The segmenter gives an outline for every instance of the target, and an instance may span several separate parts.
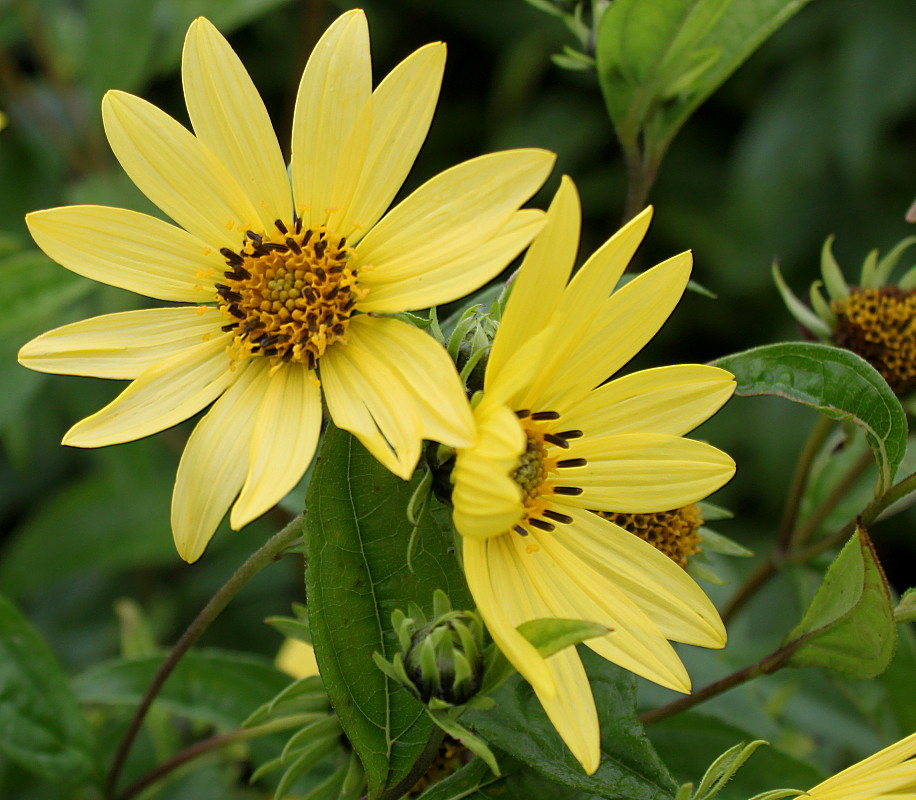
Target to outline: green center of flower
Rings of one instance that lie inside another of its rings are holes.
[[[510,476],[521,488],[524,516],[512,529],[520,535],[528,536],[528,526],[549,532],[555,529],[555,523],[569,524],[573,521],[571,517],[551,508],[553,495],[576,495],[582,493],[582,488],[556,485],[555,476],[560,470],[586,466],[587,462],[585,458],[557,459],[551,453],[551,448],[569,449],[569,440],[580,438],[584,433],[579,430],[554,431],[560,427],[560,414],[554,411],[533,412],[527,409],[515,412],[527,438],[526,448],[520,457]]]
[[[328,347],[338,341],[346,342],[346,332],[355,304],[364,294],[357,287],[357,272],[348,265],[351,252],[344,237],[339,237],[322,227],[304,230],[299,219],[289,227],[280,220],[275,221],[276,230],[262,234],[248,230],[239,253],[224,247],[220,252],[226,259],[225,283],[216,283],[218,307],[230,321],[222,330],[235,332],[231,352],[235,360],[242,360],[252,355],[264,355],[275,361],[301,363],[313,369]]]
[[[831,307],[837,316],[837,325],[834,335],[836,344],[852,351],[864,358],[882,375],[897,395],[904,396],[916,389],[916,290],[905,291],[894,285],[875,289],[851,288],[848,297],[832,302]]]

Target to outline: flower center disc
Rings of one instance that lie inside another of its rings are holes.
[[[346,332],[353,307],[362,295],[357,286],[357,272],[348,265],[351,252],[344,237],[338,237],[322,227],[303,230],[298,219],[291,228],[278,219],[275,223],[277,231],[263,234],[247,231],[239,253],[223,247],[220,252],[226,259],[225,283],[216,283],[218,307],[230,321],[222,330],[236,332],[231,348],[234,360],[242,360],[254,354],[267,356],[276,362],[302,363],[313,369],[329,346],[338,341],[346,341]]]

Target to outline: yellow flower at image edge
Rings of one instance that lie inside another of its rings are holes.
[[[804,795],[816,800],[878,800],[883,797],[892,800],[914,800],[916,796],[916,732],[894,744],[852,766],[812,788]]]
[[[230,505],[232,527],[241,527],[273,506],[298,482],[313,457],[319,436],[323,394],[335,424],[353,433],[389,470],[406,479],[415,467],[424,437],[454,446],[471,444],[473,426],[462,386],[445,351],[425,333],[386,314],[423,308],[460,298],[492,278],[525,247],[543,224],[543,212],[518,209],[541,185],[552,167],[553,154],[533,149],[495,153],[460,164],[428,181],[383,217],[411,167],[428,131],[442,79],[446,46],[431,43],[406,58],[373,92],[367,22],[357,9],[340,16],[317,43],[302,76],[295,107],[289,173],[263,103],[241,62],[218,31],[204,18],[191,24],[183,50],[182,80],[193,133],[145,100],[122,92],[109,92],[103,100],[103,122],[114,153],[135,184],[181,227],[133,211],[97,206],[70,206],[31,213],[26,219],[35,241],[54,260],[81,275],[160,300],[199,304],[112,314],[61,327],[28,343],[20,352],[20,363],[39,371],[133,380],[120,397],[67,432],[64,444],[93,448],[133,440],[173,426],[216,401],[191,435],[179,465],[172,505],[172,525],[178,553],[189,562],[199,558]]]
[[[644,370],[603,384],[647,343],[668,317],[686,287],[692,263],[689,252],[673,257],[612,292],[648,227],[651,211],[642,213],[600,248],[569,281],[579,243],[580,211],[574,184],[565,178],[548,212],[548,223],[527,252],[491,349],[482,397],[474,412],[478,440],[471,448],[459,448],[453,475],[454,522],[463,539],[463,559],[469,586],[494,641],[534,689],[552,723],[587,772],[594,772],[600,760],[598,720],[587,677],[574,647],[546,659],[515,629],[525,621],[542,618],[580,619],[606,625],[610,633],[585,643],[601,656],[659,684],[685,693],[691,689],[688,674],[668,640],[716,648],[725,646],[725,629],[711,601],[684,570],[651,545],[593,512],[652,513],[692,504],[720,487],[734,475],[734,461],[720,450],[682,436],[714,413],[734,392],[733,375],[713,366],[687,365]]]

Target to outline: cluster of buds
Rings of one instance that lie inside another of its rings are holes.
[[[392,626],[397,635],[400,649],[389,663],[376,653],[376,664],[390,677],[399,683],[430,708],[442,708],[463,705],[473,698],[481,687],[484,664],[483,656],[484,628],[480,618],[474,611],[453,611],[448,596],[437,589],[433,599],[433,615],[430,620],[418,606],[410,604],[407,615],[399,609],[392,613]]]
[[[870,252],[864,261],[857,285],[849,285],[833,254],[831,236],[824,243],[821,258],[821,279],[813,282],[809,292],[810,306],[798,299],[787,286],[775,264],[773,268],[774,279],[786,305],[800,325],[818,339],[852,351],[866,360],[884,377],[895,394],[903,398],[916,390],[916,266],[910,268],[896,284],[890,284],[890,276],[905,251],[916,242],[916,237],[907,237],[880,260],[877,250]]]

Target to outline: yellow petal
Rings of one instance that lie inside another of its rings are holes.
[[[446,56],[445,44],[433,43],[419,49],[398,65],[382,82],[372,95],[371,108],[371,127],[368,133],[367,152],[348,208],[331,222],[334,229],[347,236],[354,245],[380,218],[392,201],[406,178],[425,139],[432,119],[439,93]]]
[[[541,377],[531,388],[525,402],[527,407],[550,409],[563,405],[568,408],[622,367],[653,337],[673,310],[687,285],[692,259],[690,253],[683,253],[649,270],[628,283],[608,298],[582,298],[578,306],[566,305],[550,322],[556,338],[556,347],[551,351],[549,363],[542,365]]]
[[[49,257],[77,274],[149,297],[176,302],[211,302],[214,298],[214,283],[226,269],[225,260],[211,247],[195,236],[154,217],[119,208],[77,205],[32,212],[26,218],[30,232],[38,245]]]
[[[235,382],[200,421],[189,438],[178,467],[172,501],[171,520],[173,535],[179,555],[188,562],[195,562],[202,554],[243,483],[247,472],[251,439],[259,406],[266,390],[270,365],[266,358],[245,360],[237,369],[238,376]]]
[[[563,428],[587,431],[590,437],[626,433],[661,433],[682,436],[711,416],[728,400],[735,388],[734,376],[724,370],[706,365],[676,365],[636,372],[600,386],[570,408],[565,403],[555,409],[561,414]]]
[[[481,616],[498,648],[509,661],[534,688],[542,702],[555,696],[557,689],[551,671],[534,646],[515,629],[525,621],[552,616],[520,574],[514,551],[506,536],[482,541],[467,538],[463,539],[463,561],[468,584]]]
[[[97,447],[131,441],[166,429],[192,416],[220,395],[236,378],[237,373],[231,371],[226,348],[231,340],[231,334],[222,334],[185,350],[151,367],[141,374],[113,401],[99,411],[79,422],[68,431],[63,440],[64,445],[79,447]]]
[[[559,301],[570,275],[577,254],[581,223],[581,208],[575,184],[564,175],[560,186],[547,212],[547,222],[528,250],[512,286],[510,296],[503,314],[487,365],[486,384],[488,390],[500,373],[525,343],[543,328]]]
[[[463,385],[452,361],[443,347],[427,334],[413,326],[396,319],[360,315],[351,319],[347,334],[351,343],[365,350],[378,360],[383,361],[397,372],[419,415],[422,438],[436,441],[451,447],[463,447],[471,445],[474,439],[474,425]]]
[[[473,414],[477,428],[477,441],[473,447],[458,450],[453,473],[453,518],[456,528],[463,536],[479,539],[483,539],[503,534],[522,518],[524,511],[520,487],[510,476],[526,446],[525,434],[514,413],[504,405],[491,403],[486,395]]]
[[[343,186],[335,185],[335,176],[351,173],[340,160],[352,157],[353,130],[365,113],[365,107],[371,96],[371,67],[368,28],[363,10],[355,9],[342,15],[328,28],[314,48],[304,71],[297,94],[293,123],[290,171],[296,207],[306,228],[324,224],[335,208],[347,205],[356,185]]]
[[[912,794],[916,794],[916,761],[912,760],[916,754],[916,732],[852,766],[812,788],[808,793],[815,800],[872,800],[893,792],[893,800],[909,800],[910,794],[899,793],[902,788],[910,789]],[[888,777],[891,782],[888,786]]]
[[[320,389],[314,376],[305,365],[284,365],[268,378],[252,434],[248,471],[239,497],[232,510],[230,521],[233,529],[239,529],[271,508],[296,486],[312,460],[319,438],[322,413]]]
[[[629,513],[650,513],[675,509],[696,502],[715,491],[731,479],[735,471],[734,461],[725,453],[705,443],[679,437],[660,434],[622,434],[576,440],[563,455],[565,459],[585,458],[588,462],[586,466],[561,469],[558,480],[562,485],[579,487],[584,490],[581,495],[564,497],[563,502],[582,508]]]
[[[182,77],[185,97],[191,122],[198,139],[220,159],[248,196],[259,215],[263,229],[272,229],[274,219],[291,220],[292,197],[284,159],[264,104],[242,63],[224,38],[208,20],[199,18],[191,24],[185,41],[182,60]]]
[[[532,209],[525,209],[515,213],[491,238],[461,255],[447,255],[443,260],[417,258],[409,271],[402,271],[396,278],[384,271],[380,275],[372,270],[360,274],[360,287],[370,290],[368,296],[355,305],[356,309],[363,312],[388,313],[425,308],[449,302],[471,293],[500,273],[513,258],[521,252],[543,226],[544,212]]]
[[[387,214],[356,247],[355,265],[370,269],[359,277],[371,284],[404,279],[467,254],[469,250],[489,240],[511,219],[513,214],[544,182],[554,162],[554,155],[544,150],[522,149],[489,154],[467,161],[441,173],[421,186]]]
[[[552,674],[557,691],[554,697],[538,697],[552,724],[587,774],[592,775],[600,764],[600,731],[596,708],[588,678],[576,649],[570,647],[550,657],[546,663]]]
[[[70,324],[45,333],[23,346],[19,353],[19,362],[24,366],[41,372],[90,376],[99,378],[134,379],[149,368],[214,336],[222,336],[220,329],[225,317],[216,309],[205,307],[185,307],[141,310],[105,315]]]
[[[676,691],[686,692],[690,691],[690,681],[685,668],[670,644],[642,608],[605,576],[592,568],[560,544],[557,538],[564,536],[565,526],[562,530],[544,534],[533,530],[528,537],[511,537],[518,561],[525,572],[524,583],[536,588],[552,617],[590,621],[606,626],[610,632],[605,636],[588,640],[585,644],[603,657],[649,680]]]
[[[141,98],[118,91],[109,91],[103,99],[102,114],[106,132],[113,151],[127,174],[148,198],[180,225],[216,249],[224,246],[234,249],[240,245],[246,229],[259,224],[260,217],[244,191],[219,158],[185,128],[165,113]]]
[[[301,679],[318,675],[319,671],[313,646],[299,639],[287,638],[284,642],[275,660],[277,668],[294,678]]]
[[[576,556],[625,594],[648,616],[667,639],[710,648],[722,648],[726,641],[725,628],[712,602],[687,572],[650,544],[593,513],[557,504],[557,509],[573,517],[574,522],[561,528],[555,535],[556,543]]]
[[[354,434],[374,457],[395,474],[404,479],[409,479],[419,458],[422,439],[422,428],[417,405],[395,370],[386,362],[351,342],[346,345],[337,343],[323,355],[320,362],[321,378],[329,411],[336,426]]]

